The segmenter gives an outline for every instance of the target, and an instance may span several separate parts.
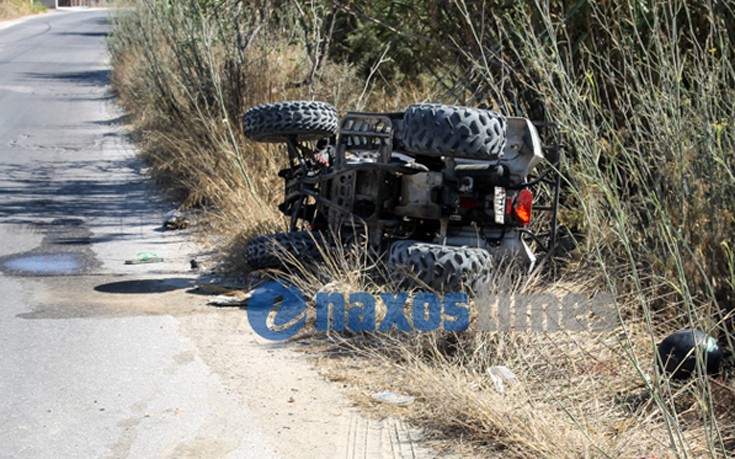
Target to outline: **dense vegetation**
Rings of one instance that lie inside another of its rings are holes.
[[[621,323],[615,334],[553,337],[476,333],[455,337],[432,335],[410,345],[392,341],[378,346],[421,384],[428,407],[415,418],[460,431],[468,442],[521,457],[673,455],[677,456],[724,455],[735,447],[732,383],[699,378],[683,388],[644,373],[653,373],[653,344],[673,329],[692,325],[707,330],[725,344],[731,341],[735,277],[734,231],[735,221],[735,6],[730,2],[701,0],[545,1],[396,0],[336,1],[139,0],[133,9],[119,14],[110,43],[116,88],[123,106],[130,111],[144,152],[157,176],[184,194],[189,205],[208,207],[215,227],[232,230],[231,221],[241,222],[237,240],[284,225],[274,208],[280,192],[273,182],[281,156],[276,148],[248,143],[239,132],[239,117],[246,107],[269,101],[312,98],[334,103],[339,109],[401,110],[417,100],[490,107],[505,113],[558,123],[570,148],[564,171],[567,181],[562,220],[580,241],[574,257],[566,262],[556,280],[538,279],[519,288],[563,289],[594,285],[615,295]],[[494,361],[522,367],[532,390],[516,396],[517,410],[497,411],[509,403],[468,387],[482,388],[484,367]],[[364,282],[344,273],[362,267],[339,265],[344,282]],[[524,346],[534,357],[521,358],[513,353]]]
[[[42,3],[25,0],[0,0],[0,21],[7,20],[38,13],[46,10],[46,7]]]

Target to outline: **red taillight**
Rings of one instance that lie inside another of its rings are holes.
[[[530,190],[525,189],[520,191],[515,200],[513,208],[515,215],[521,226],[525,226],[529,224],[531,219],[533,195]]]

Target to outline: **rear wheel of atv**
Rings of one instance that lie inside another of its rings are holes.
[[[404,124],[401,139],[408,152],[430,156],[453,156],[478,159],[494,159],[502,156],[506,141],[506,120],[504,116],[491,111],[464,107],[435,104],[419,104],[409,106],[404,115]]]
[[[261,105],[251,108],[243,114],[243,126],[245,135],[250,139],[261,142],[284,142],[295,137],[298,141],[316,140],[332,136],[336,133],[339,119],[337,111],[332,105],[323,102],[311,101],[288,101]]]
[[[248,242],[246,250],[246,259],[249,266],[254,269],[283,268],[295,263],[317,261],[321,259],[321,253],[319,248],[324,240],[319,233],[313,233],[305,231],[300,232],[278,233],[260,236],[253,238]]]
[[[434,289],[442,291],[459,291],[464,286],[476,294],[481,287],[489,281],[492,264],[492,258],[489,252],[483,249],[440,245],[408,240],[395,242],[391,245],[388,260],[389,266],[410,271],[419,281]]]

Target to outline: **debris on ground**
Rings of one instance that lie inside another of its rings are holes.
[[[697,355],[699,354],[706,369],[706,374],[719,374],[722,362],[723,352],[715,339],[700,330],[692,329],[683,329],[675,332],[664,339],[658,346],[659,365],[663,365],[663,370],[674,379],[686,379],[696,372]]]
[[[142,264],[164,262],[163,258],[158,256],[155,252],[138,252],[133,259],[126,260],[125,263],[127,265],[131,265]]]
[[[227,286],[209,283],[198,283],[196,286],[196,290],[201,293],[205,294],[214,295],[237,296],[243,296],[248,295],[243,290]]]
[[[166,213],[163,218],[163,222],[162,227],[168,230],[180,230],[188,228],[190,224],[189,218],[187,214],[177,209],[175,209]]]
[[[191,271],[197,271],[201,273],[208,273],[210,270],[210,264],[194,258],[189,261]]]
[[[371,397],[375,400],[379,402],[400,406],[405,406],[413,404],[415,400],[413,396],[385,391],[373,394]]]
[[[194,290],[200,294],[213,296],[208,300],[208,305],[224,307],[239,307],[245,305],[252,295],[255,289],[268,280],[258,275],[251,274],[245,279],[239,276],[223,276],[213,273],[207,273],[199,278]],[[202,263],[197,261],[198,269],[203,269]]]
[[[201,283],[196,286],[196,290],[204,294],[215,295],[208,302],[209,305],[224,307],[236,307],[243,306],[252,295],[253,290],[246,292],[239,289],[213,284],[205,283]]]
[[[499,394],[504,395],[506,391],[505,386],[506,382],[510,386],[514,386],[518,384],[518,380],[511,370],[504,366],[498,365],[489,367],[486,371],[491,378],[495,386],[496,390]]]
[[[253,293],[249,293],[241,295],[218,295],[211,298],[208,302],[208,304],[213,306],[228,307],[237,307],[245,305],[245,304],[252,294]]]

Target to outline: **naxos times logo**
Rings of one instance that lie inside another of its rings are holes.
[[[291,338],[304,328],[309,314],[315,314],[315,327],[317,331],[378,331],[385,332],[395,329],[402,331],[432,331],[442,329],[449,331],[465,331],[469,325],[469,313],[468,298],[465,293],[449,293],[441,297],[433,293],[425,292],[417,293],[411,297],[409,293],[382,293],[377,296],[364,292],[346,294],[317,292],[315,311],[308,308],[304,297],[297,288],[274,281],[265,284],[254,291],[248,303],[247,314],[251,326],[257,334],[267,339],[280,341]],[[385,313],[379,313],[377,307],[381,302],[385,307]],[[412,312],[408,316],[404,308],[408,304]]]
[[[459,332],[467,330],[470,325],[469,299],[466,293],[448,293],[442,296],[430,292],[408,293],[382,293],[375,295],[364,292],[348,293],[316,293],[316,308],[308,308],[303,295],[297,288],[273,281],[261,286],[253,292],[247,307],[248,320],[256,333],[267,339],[280,341],[291,338],[306,326],[308,315],[314,316],[316,331],[373,331],[388,332],[392,330],[425,332],[440,330]],[[505,294],[481,295],[475,298],[473,307],[477,312],[476,326],[479,331],[519,331],[551,333],[563,330],[572,332],[613,330],[617,324],[618,315],[614,299],[610,294],[598,294],[591,297],[583,293],[569,293],[560,296],[546,293],[523,294],[518,292]]]

